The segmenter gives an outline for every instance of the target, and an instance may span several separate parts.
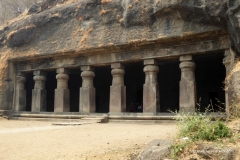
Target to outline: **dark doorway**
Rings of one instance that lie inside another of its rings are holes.
[[[109,66],[102,66],[100,67],[96,67],[95,70],[94,86],[96,90],[96,112],[99,113],[107,113],[109,112],[109,108],[110,92],[110,87],[112,83],[111,67]]]
[[[145,79],[145,75],[143,71],[144,66],[143,63],[144,62],[135,62],[133,63],[128,63],[124,64],[125,66],[125,76],[126,96],[126,111],[129,112],[142,112],[142,110],[138,110],[138,106],[142,106],[143,102],[143,86]]]
[[[55,90],[57,87],[56,72],[57,71],[47,71],[46,80],[45,88],[47,91],[47,104],[46,111],[49,112],[54,112],[54,96]]]
[[[223,83],[225,79],[226,73],[225,67],[222,62],[224,57],[224,53],[216,53],[216,54],[197,56],[194,57],[194,61],[196,62],[196,68],[195,73],[196,77],[197,93],[197,100],[199,104],[201,113],[202,112],[204,112],[207,107],[212,111],[225,111],[225,105],[222,103],[225,103],[225,96],[224,85]]]
[[[179,67],[179,63],[180,63],[178,59],[173,59],[171,60],[164,60],[160,61],[158,78],[160,99],[160,112],[174,112],[179,110],[179,83],[181,76],[181,72]]]
[[[28,72],[30,73],[26,73],[26,80],[25,84],[26,96],[26,111],[31,111],[32,95],[32,91],[34,87],[33,72]]]
[[[71,69],[69,75],[69,79],[68,84],[70,92],[70,112],[79,112],[79,96],[80,88],[82,85],[82,79],[80,73],[81,75],[80,69]]]

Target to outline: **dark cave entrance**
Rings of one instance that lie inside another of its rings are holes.
[[[46,110],[48,112],[54,112],[54,102],[55,90],[57,87],[57,83],[56,76],[57,74],[55,70],[53,71],[47,71],[46,78],[45,89],[47,90],[47,94],[46,98],[47,102],[46,105],[47,103]]]
[[[223,82],[224,82],[226,76],[226,72],[225,67],[222,62],[224,57],[224,53],[214,53],[216,54],[206,55],[199,55],[194,57],[194,61],[196,62],[196,66],[195,73],[196,77],[197,93],[197,101],[199,105],[201,113],[202,112],[204,112],[206,107],[211,107],[208,109],[213,109],[212,111],[216,112],[217,111],[225,112],[225,95],[224,86]]]
[[[128,63],[124,64],[125,66],[125,74],[124,78],[126,89],[126,112],[142,112],[142,110],[137,110],[138,106],[143,104],[143,86],[145,79],[145,75],[143,71],[144,66],[143,63],[144,62],[136,62],[132,63]]]
[[[68,86],[70,91],[70,112],[79,112],[79,103],[80,99],[78,98],[80,98],[79,94],[80,92],[80,88],[82,84],[81,72],[80,69],[70,69],[69,76]]]
[[[159,86],[160,107],[160,112],[167,112],[171,111],[172,112],[179,111],[179,83],[181,75],[181,71],[179,67],[179,63],[180,63],[178,58],[174,59],[166,60],[160,60],[159,66],[158,80]]]
[[[25,84],[26,96],[26,111],[31,111],[32,94],[32,91],[34,87],[33,72],[28,72],[30,73],[26,73],[26,80]]]
[[[96,112],[99,113],[107,113],[109,112],[109,108],[110,92],[110,87],[112,83],[111,67],[109,66],[97,66],[96,68],[95,66],[95,71],[94,86],[96,90]]]

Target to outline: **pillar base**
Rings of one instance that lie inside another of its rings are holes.
[[[70,94],[69,89],[55,89],[55,96],[54,103],[55,101],[54,106],[54,112],[70,112],[70,104],[69,100],[70,98]]]
[[[80,90],[80,103],[79,112],[85,114],[87,114],[92,113],[96,111],[95,104],[95,88],[93,87],[85,88],[81,87]]]
[[[46,99],[47,91],[45,90],[33,89],[32,92],[32,112],[37,112],[46,111]]]
[[[26,111],[26,90],[16,90],[16,102],[15,100],[16,106],[15,104],[16,108],[15,106],[15,111]]]
[[[125,112],[126,110],[126,87],[124,86],[111,86],[110,89],[110,112],[118,113]]]
[[[180,99],[179,104],[180,102],[179,108],[179,112],[195,112],[196,98],[196,89],[195,85],[196,87],[195,81],[180,81]]]
[[[144,84],[143,89],[143,112],[146,113],[156,113],[160,111],[159,102],[159,85],[157,84]]]

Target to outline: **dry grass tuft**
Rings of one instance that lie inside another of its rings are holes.
[[[128,9],[130,9],[134,6],[130,5],[129,4]]]
[[[102,4],[108,3],[112,2],[112,0],[101,0]]]
[[[78,19],[80,22],[84,20],[84,18],[80,16]]]
[[[108,43],[108,45],[109,47],[114,46],[114,43]]]
[[[106,14],[111,11],[111,9],[107,9],[107,10],[104,9],[100,11],[99,14],[102,15]]]
[[[140,0],[134,0],[135,5],[136,4],[140,2]]]
[[[79,45],[81,45],[85,42],[88,37],[89,33],[93,31],[93,28],[92,27],[90,28],[86,31],[83,32],[83,35],[79,43]]]
[[[104,45],[103,44],[99,44],[98,47],[98,48],[102,48]]]
[[[0,63],[1,61],[0,66],[0,87],[3,87],[4,85],[4,76],[5,76],[8,65],[7,61],[9,57],[9,52],[5,52],[4,54],[3,52],[0,58]]]

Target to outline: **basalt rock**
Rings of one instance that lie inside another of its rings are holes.
[[[109,44],[122,45],[135,41],[142,41],[146,42],[156,40],[160,37],[172,37],[181,36],[185,33],[190,33],[194,34],[228,30],[231,36],[232,44],[238,50],[239,38],[239,27],[237,22],[238,12],[238,8],[231,2],[228,9],[228,0],[222,0],[221,1],[215,0],[211,1],[199,0],[182,0],[178,1],[156,0],[148,0],[144,1],[138,0],[83,0],[72,3],[67,3],[67,0],[47,0],[41,2],[29,9],[27,17],[15,21],[4,28],[0,30],[0,47],[6,45],[11,48],[25,46],[25,48],[29,48],[33,47],[40,52],[44,54],[49,53],[54,53],[58,50],[76,50],[90,48],[95,48],[99,46],[108,46]],[[62,45],[49,45],[53,43]]]

